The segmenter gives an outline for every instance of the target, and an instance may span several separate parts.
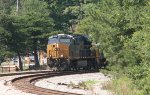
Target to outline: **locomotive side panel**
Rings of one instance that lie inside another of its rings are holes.
[[[74,39],[74,43],[70,45],[70,48],[72,49],[70,49],[72,53],[73,57],[72,55],[73,59],[75,59],[90,58],[91,56],[91,49],[90,51],[91,46],[91,42],[86,39],[84,38],[86,37],[84,37],[80,35],[80,36],[75,37]]]

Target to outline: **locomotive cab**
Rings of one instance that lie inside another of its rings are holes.
[[[68,37],[53,36],[49,38],[47,48],[47,54],[50,59],[51,57],[54,58],[63,58],[61,57],[67,58],[69,55],[69,51],[68,53],[69,49],[69,46],[71,42],[71,39]]]
[[[72,41],[72,36],[63,34],[58,34],[60,35],[56,35],[49,37],[48,42],[47,48],[48,64],[51,68],[62,70],[68,69],[69,61],[68,63],[69,53],[69,47],[73,40]]]

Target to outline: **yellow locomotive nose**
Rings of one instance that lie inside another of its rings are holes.
[[[48,47],[47,52],[47,56],[51,58],[57,58],[55,59],[60,58],[68,58],[69,56],[69,45],[68,45],[61,43],[55,43],[53,44],[48,44],[47,49]]]

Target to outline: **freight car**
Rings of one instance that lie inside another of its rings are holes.
[[[82,68],[83,69],[97,69],[105,62],[100,62],[100,55],[97,49],[93,46],[91,42],[88,38],[88,37],[82,35],[74,34],[71,35],[67,34],[58,34],[56,35],[50,36],[48,40],[47,51],[47,62],[48,66],[54,70],[77,70]]]

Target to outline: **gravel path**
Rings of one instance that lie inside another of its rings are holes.
[[[44,79],[37,82],[36,83],[35,85],[41,87],[45,88],[50,89],[66,92],[77,93],[77,94],[90,95],[112,95],[112,93],[110,91],[102,89],[102,83],[109,81],[110,81],[110,78],[109,78],[105,76],[101,73],[90,73],[86,74],[82,74],[70,75],[55,77]],[[63,84],[68,84],[72,83],[77,85],[80,82],[87,81],[89,80],[93,80],[98,82],[95,84],[94,85],[91,89],[92,90],[86,90],[75,88],[74,89],[70,88],[66,85]]]

